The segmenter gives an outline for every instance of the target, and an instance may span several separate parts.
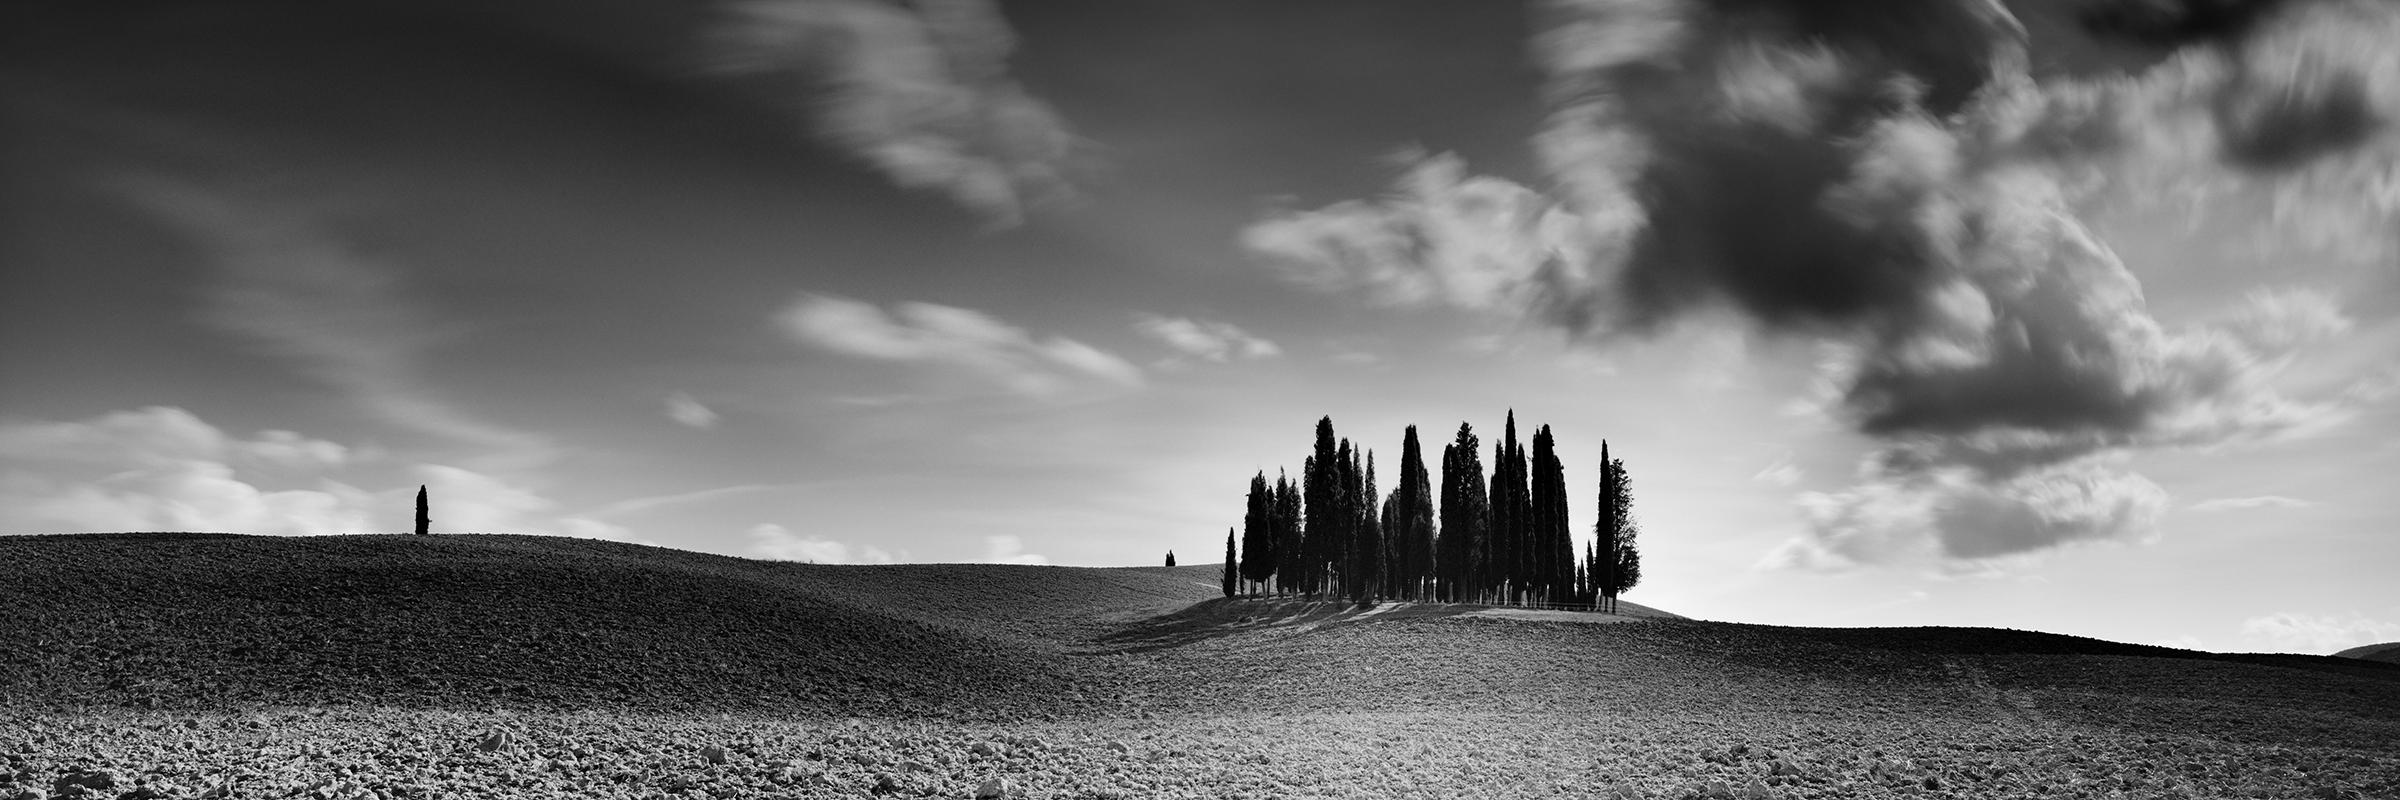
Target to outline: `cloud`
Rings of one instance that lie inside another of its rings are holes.
[[[937,0],[907,4],[877,0],[753,0],[728,4],[709,37],[708,65],[713,73],[743,79],[764,91],[788,94],[787,111],[812,127],[814,135],[875,166],[900,186],[940,192],[1001,228],[1021,223],[1030,206],[1067,197],[1080,142],[1054,108],[1029,94],[1008,73],[1005,62],[1017,43],[997,6],[985,0]]]
[[[1995,1],[1710,3],[1700,0],[1552,0],[1538,5],[1533,49],[1550,115],[1531,139],[1546,171],[1546,189],[1470,173],[1455,155],[1413,155],[1385,197],[1269,214],[1242,233],[1251,255],[1302,284],[1400,306],[1451,306],[1538,319],[1592,344],[1733,310],[1759,330],[1834,346],[1810,403],[1879,443],[1852,490],[1802,496],[1812,531],[1789,549],[1791,563],[1824,566],[1922,558],[1984,563],[2078,542],[2146,540],[2166,501],[2163,490],[2123,467],[2125,452],[2216,445],[2317,431],[2344,418],[2342,399],[2287,399],[2270,384],[2293,357],[2349,326],[2333,298],[2299,287],[2260,291],[2218,318],[2172,327],[2151,315],[2136,275],[2078,214],[2098,190],[2186,170],[2276,186],[2282,197],[2374,208],[2347,237],[2400,239],[2400,152],[2382,124],[2400,91],[2400,55],[2368,43],[2400,37],[2400,5],[2330,0],[2275,9],[2239,24],[2184,15],[2156,23],[2181,47],[2163,58],[2093,57],[2083,73],[2055,71],[2022,20]],[[2100,23],[2035,19],[2045,33]],[[2078,47],[2127,49],[2087,32]],[[2359,215],[2306,206],[2311,220]]]
[[[2315,507],[2315,502],[2278,495],[2263,495],[2247,497],[2215,498],[2195,503],[2189,507],[2194,512],[2211,513],[2260,509],[2294,509]]]
[[[2279,612],[2244,619],[2240,631],[2253,642],[2262,643],[2279,651],[2318,654],[2328,654],[2356,646],[2400,640],[2400,623],[2368,618],[2356,612],[2343,616]]]
[[[1752,476],[1752,480],[1767,483],[1778,487],[1789,488],[1798,484],[1805,475],[1802,470],[1785,458],[1777,461]]]
[[[422,364],[428,351],[455,339],[455,329],[421,311],[409,298],[400,271],[360,255],[295,203],[271,201],[156,175],[125,177],[113,183],[119,194],[201,247],[215,266],[215,280],[203,298],[199,317],[209,325],[247,340],[269,353],[294,360],[311,376],[350,395],[364,410],[388,422],[484,450],[478,460],[502,465],[528,465],[549,459],[553,447],[544,438],[479,419],[449,404],[423,385]]]
[[[1244,229],[1240,240],[1246,251],[1302,285],[1337,294],[1359,294],[1389,306],[1445,305],[1476,310],[1543,309],[1591,290],[1595,278],[1586,267],[1604,255],[1592,251],[1625,232],[1609,230],[1606,222],[1572,214],[1542,194],[1504,179],[1467,175],[1464,161],[1450,154],[1402,156],[1409,164],[1390,193],[1377,200],[1344,202],[1318,209],[1281,211]]]
[[[1021,538],[1014,535],[989,535],[984,537],[985,549],[980,561],[985,563],[1036,565],[1046,565],[1050,563],[1049,559],[1043,555],[1025,552]]]
[[[763,522],[748,531],[750,543],[749,552],[758,558],[825,564],[889,564],[897,562],[889,552],[870,546],[854,547],[816,534],[797,534],[779,525]]]
[[[679,424],[693,428],[706,429],[714,427],[720,418],[716,412],[685,393],[678,392],[669,396],[665,402],[665,411],[668,417]]]
[[[540,534],[637,541],[627,529],[587,518],[556,514],[556,504],[535,492],[496,476],[456,466],[387,462],[381,455],[287,431],[270,430],[248,437],[230,435],[181,408],[153,407],[105,414],[79,421],[12,421],[0,423],[0,533],[104,531],[208,531],[277,535],[314,535],[398,532],[413,515],[416,488],[424,484],[432,497],[436,531]]]
[[[1255,336],[1230,323],[1198,320],[1141,313],[1136,315],[1135,327],[1139,332],[1176,350],[1186,356],[1219,363],[1231,360],[1274,357],[1282,353],[1281,347],[1272,342]]]
[[[1138,388],[1144,382],[1140,369],[1110,353],[1064,337],[1038,339],[1026,331],[975,310],[920,302],[898,303],[889,314],[873,304],[832,296],[803,294],[776,315],[775,321],[785,334],[798,343],[845,356],[882,361],[940,364],[959,368],[1022,395],[1041,397],[1058,396],[1077,384]]]

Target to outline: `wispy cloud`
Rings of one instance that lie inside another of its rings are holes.
[[[1253,335],[1231,323],[1138,313],[1134,316],[1136,330],[1188,357],[1219,363],[1240,359],[1268,358],[1280,355],[1283,349],[1273,342]]]
[[[688,394],[680,391],[669,396],[665,402],[665,413],[672,420],[679,424],[689,427],[702,429],[713,428],[720,418],[715,411]]]
[[[2381,226],[2355,234],[2391,240],[2400,193],[2319,175],[2338,166],[2388,182],[2400,165],[2400,138],[2373,120],[2400,118],[2400,59],[2366,41],[2400,34],[2400,5],[2299,3],[2131,75],[2035,76],[2025,27],[1998,2],[1915,2],[1874,14],[1809,15],[1790,5],[1637,0],[1557,0],[1539,5],[1533,48],[1551,113],[1533,139],[1551,189],[1473,174],[1452,154],[1410,155],[1386,196],[1271,214],[1242,233],[1253,256],[1305,284],[1400,305],[1443,305],[1535,318],[1592,343],[1733,309],[1759,331],[1832,343],[1826,409],[1880,444],[1853,490],[1804,495],[1806,564],[1837,565],[1920,558],[1986,562],[2075,542],[2147,539],[2167,502],[2163,489],[2123,467],[2131,450],[2220,445],[2319,430],[2343,418],[2342,399],[2291,400],[2270,385],[2292,356],[2349,324],[2332,298],[2296,287],[2254,295],[2219,319],[2173,328],[2152,316],[2135,273],[2078,215],[2080,203],[2109,178],[2148,174],[2146,164],[2197,165],[2333,203],[2372,193]],[[2148,143],[2162,129],[2187,139]]]
[[[743,484],[662,495],[648,496],[617,501],[586,511],[583,516],[598,519],[645,512],[657,509],[710,501],[723,498],[784,488],[786,485],[754,484]]]
[[[206,295],[199,316],[211,326],[246,339],[270,353],[290,358],[310,375],[345,392],[366,411],[390,423],[480,448],[475,461],[499,465],[527,465],[551,458],[552,445],[542,437],[489,422],[455,408],[423,384],[421,365],[427,351],[455,339],[456,329],[420,309],[407,294],[400,271],[359,254],[298,205],[213,189],[178,179],[151,175],[123,178],[114,184],[124,196],[197,244],[216,266],[216,280]]]
[[[869,302],[805,293],[777,314],[775,322],[795,342],[840,355],[874,360],[945,365],[963,370],[1019,394],[1037,397],[1056,397],[1077,384],[1135,388],[1144,382],[1141,370],[1117,356],[1075,340],[1057,336],[1038,338],[1025,330],[975,310],[920,302],[897,303],[889,313]]]
[[[773,523],[761,523],[748,531],[749,552],[756,557],[773,560],[798,561],[822,564],[892,564],[897,560],[890,552],[871,546],[853,546],[815,534],[799,534]]]
[[[2288,509],[2309,508],[2315,506],[2314,502],[2290,497],[2275,495],[2244,497],[2215,498],[2191,504],[2190,509],[2195,512],[2208,513],[2262,509]]]
[[[1017,43],[997,5],[983,0],[947,0],[905,4],[865,0],[750,0],[728,4],[709,39],[708,64],[715,73],[754,79],[762,91],[789,93],[788,112],[813,128],[813,133],[874,165],[901,186],[941,192],[1001,227],[1020,224],[1030,206],[1070,195],[1069,176],[1080,142],[1059,114],[1009,76],[1005,62]]]

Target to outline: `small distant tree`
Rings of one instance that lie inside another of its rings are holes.
[[[421,485],[416,498],[414,528],[415,535],[429,535],[430,519],[428,494],[425,486]]]
[[[1227,597],[1236,595],[1238,576],[1234,530],[1229,526],[1226,544],[1226,548],[1221,581],[1223,595]]]
[[[1170,550],[1166,553],[1165,562],[1165,567],[1172,567],[1176,566],[1176,559],[1172,550]]]

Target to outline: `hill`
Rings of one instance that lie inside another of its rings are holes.
[[[2373,644],[2350,648],[2333,654],[2337,657],[2360,659],[2396,664],[2400,664],[2400,642],[2389,642],[2387,643]]]
[[[2207,654],[2031,632],[1965,628],[1809,629],[1697,621],[1627,604],[1638,616],[1216,596],[1216,565],[1106,569],[977,565],[827,566],[765,562],[614,543],[516,536],[279,538],[138,534],[0,538],[0,788],[0,798],[34,797],[105,772],[117,792],[138,779],[158,797],[297,796],[328,798],[930,795],[964,797],[1006,780],[1009,797],[1597,797],[1612,798],[2400,796],[2400,666],[2322,656]]]
[[[1189,568],[1084,569],[1002,565],[830,566],[757,561],[630,544],[547,537],[479,535],[282,538],[177,534],[0,537],[0,566],[14,585],[0,617],[15,646],[0,649],[0,702],[17,705],[120,703],[144,707],[212,707],[229,702],[422,706],[439,704],[600,705],[669,708],[768,708],[834,714],[990,713],[1045,701],[1079,683],[1065,645],[1114,617],[1176,608],[1216,592]]]

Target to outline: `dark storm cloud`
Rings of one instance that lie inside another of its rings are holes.
[[[2213,443],[2297,428],[2324,410],[2280,399],[2262,381],[2294,341],[2255,334],[2256,314],[2170,331],[2149,315],[2137,278],[2074,213],[2088,173],[2134,156],[2190,158],[2190,140],[2217,139],[2216,160],[2245,171],[2299,172],[2377,145],[2392,64],[2356,32],[2394,29],[2392,7],[2328,2],[2230,21],[2223,9],[2147,23],[2194,43],[2132,74],[2037,82],[2027,28],[1998,2],[1869,3],[1754,0],[1557,0],[1544,4],[1532,51],[1548,77],[1549,122],[1534,140],[1554,184],[1547,193],[1465,173],[1454,159],[1427,159],[1386,199],[1273,215],[1244,234],[1251,252],[1318,286],[1375,290],[1387,299],[1529,313],[1584,336],[1651,329],[1708,306],[1737,308],[1768,331],[1828,336],[1846,346],[1832,401],[1839,414],[1885,445],[1853,490],[1807,498],[1814,534],[1790,553],[1797,563],[1880,561],[1914,552],[1973,562],[2075,541],[2139,537],[2165,505],[2163,491],[2120,466],[2126,448]],[[2339,328],[2330,302],[2307,305]]]

